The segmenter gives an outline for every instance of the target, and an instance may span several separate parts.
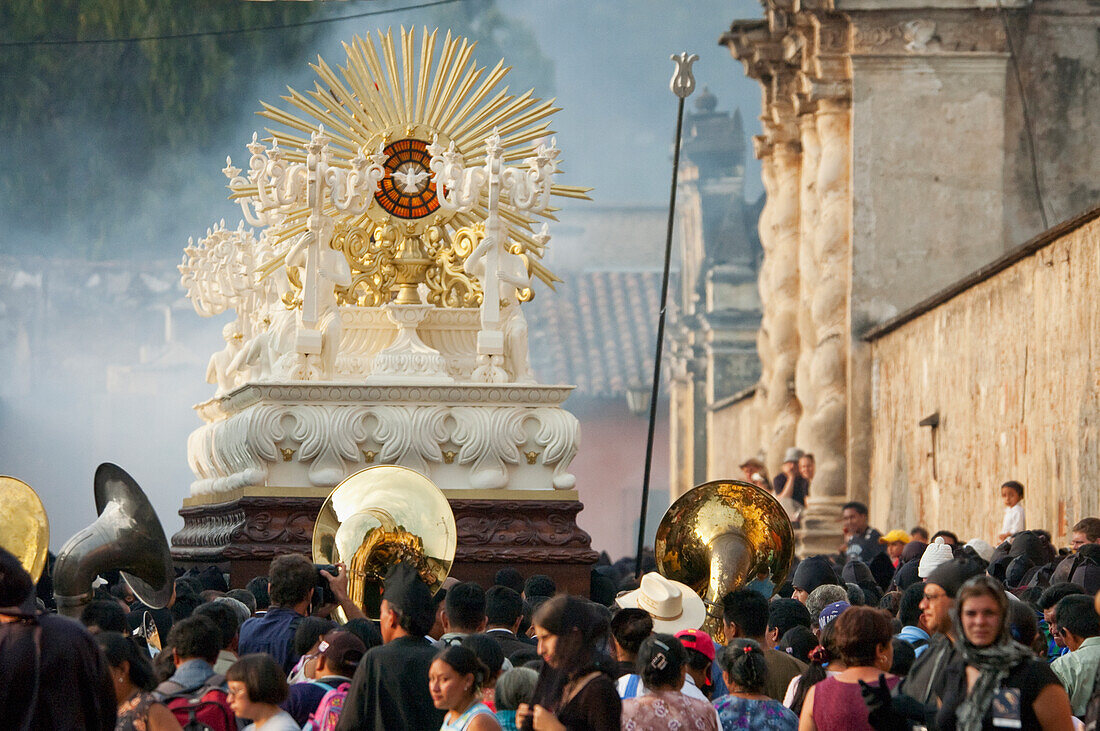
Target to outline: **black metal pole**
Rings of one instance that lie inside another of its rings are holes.
[[[670,274],[670,269],[681,140],[685,97],[680,95],[678,103],[678,112],[674,148],[673,169],[666,237],[666,242],[660,302],[656,348],[650,402],[645,464],[642,491],[636,559],[636,576],[640,578],[642,574],[642,559],[644,547],[657,413],[666,313],[666,305]]]

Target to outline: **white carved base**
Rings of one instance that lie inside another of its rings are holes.
[[[417,327],[434,308],[430,305],[406,305],[388,304],[384,308],[388,318],[398,329],[397,335],[391,344],[381,350],[374,356],[371,374],[365,381],[395,384],[452,384],[455,380],[447,374],[446,361],[440,352],[424,343],[417,333]]]
[[[573,489],[576,478],[567,471],[579,444],[579,422],[560,406],[573,387],[472,384],[430,386],[312,383],[245,384],[227,395],[196,406],[196,410],[207,423],[189,435],[187,460],[197,479],[191,484],[191,496],[218,494],[249,486],[314,487],[325,493],[345,477],[371,464],[398,464],[423,472],[443,490],[486,489],[536,490]]]

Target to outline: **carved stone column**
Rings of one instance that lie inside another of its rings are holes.
[[[810,376],[814,395],[814,408],[810,422],[817,467],[803,522],[799,548],[802,555],[835,551],[841,540],[839,521],[840,507],[847,499],[846,451],[847,447],[847,367],[849,340],[848,315],[848,295],[851,261],[851,192],[850,105],[846,98],[819,100],[815,121],[821,150],[817,178],[819,213],[813,249],[818,275],[814,289],[811,312],[816,333]]]
[[[816,451],[811,423],[815,402],[811,371],[813,354],[816,343],[816,328],[812,314],[812,299],[819,272],[814,252],[818,212],[817,180],[820,151],[815,115],[811,109],[799,117],[802,154],[800,188],[799,287],[800,292],[798,316],[799,353],[795,377],[795,388],[797,397],[802,409],[796,432],[796,445],[810,452]]]
[[[773,355],[772,367],[767,386],[767,408],[770,430],[766,444],[766,464],[775,474],[787,449],[793,445],[801,407],[795,393],[795,374],[799,351],[799,232],[800,220],[799,213],[801,154],[797,141],[790,139],[776,143],[773,155],[775,181],[774,200],[769,219],[773,237],[771,250],[764,255],[770,259],[769,285],[764,311],[770,310],[769,337]]]
[[[759,382],[754,398],[754,409],[758,415],[760,433],[759,442],[764,448],[769,442],[773,415],[768,408],[768,394],[773,372],[774,353],[771,342],[770,332],[773,310],[769,305],[772,286],[771,277],[775,262],[771,257],[775,239],[771,222],[776,204],[775,199],[777,190],[774,160],[771,147],[759,137],[754,142],[754,150],[761,163],[762,184],[765,192],[765,200],[758,222],[758,231],[763,254],[758,276],[758,284],[762,306],[762,318],[756,341],[761,371]]]
[[[670,449],[670,497],[674,499],[693,487],[695,438],[694,387],[692,373],[688,359],[678,346],[670,355],[669,418],[671,438]],[[690,353],[690,343],[687,347]]]

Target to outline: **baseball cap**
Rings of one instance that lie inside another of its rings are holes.
[[[820,612],[818,620],[819,629],[823,629],[834,620],[842,613],[850,607],[849,603],[845,601],[837,601],[828,605]]]
[[[350,632],[343,630],[333,630],[326,634],[319,645],[319,651],[329,663],[336,667],[352,668],[357,667],[366,650],[366,646],[359,637]]]
[[[700,652],[710,661],[714,661],[716,654],[715,647],[712,638],[704,631],[697,629],[687,629],[674,634],[686,649],[694,649]]]

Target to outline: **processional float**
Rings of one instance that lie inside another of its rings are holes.
[[[195,407],[205,424],[189,437],[188,460],[196,478],[183,507],[184,529],[173,537],[173,555],[179,563],[220,563],[236,577],[261,574],[275,554],[310,551],[313,522],[327,496],[344,478],[372,465],[395,465],[418,471],[440,487],[454,512],[459,542],[455,559],[469,578],[488,578],[501,565],[516,564],[573,576],[578,587],[587,586],[587,566],[596,559],[588,537],[574,522],[581,507],[569,467],[579,444],[578,420],[561,406],[572,386],[540,384],[530,367],[524,306],[538,285],[558,281],[541,261],[549,245],[554,197],[585,198],[585,189],[555,183],[560,158],[549,127],[554,102],[508,91],[503,61],[491,69],[479,66],[467,39],[402,29],[345,43],[346,63],[335,67],[318,57],[314,89],[284,96],[285,107],[265,103],[260,115],[274,124],[250,143],[247,170],[226,163],[231,198],[240,204],[244,219],[235,229],[220,223],[187,247],[180,269],[183,284],[199,315],[236,314],[223,330],[225,348],[211,357],[206,379],[217,387],[213,398]]]

